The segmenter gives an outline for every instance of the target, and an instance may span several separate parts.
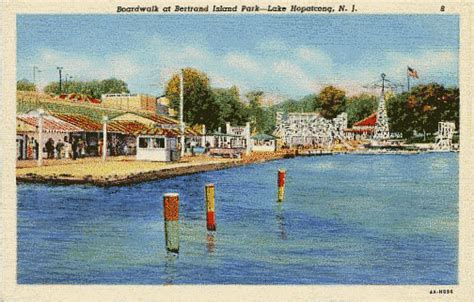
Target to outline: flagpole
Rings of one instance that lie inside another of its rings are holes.
[[[407,64],[407,71],[406,69],[407,77],[407,92],[411,91],[410,90],[410,81],[409,76],[410,78],[409,73],[409,69],[408,71],[409,66]]]

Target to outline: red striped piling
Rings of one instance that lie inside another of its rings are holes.
[[[168,251],[178,253],[179,249],[179,194],[175,193],[166,193],[163,197],[163,209],[165,225],[165,234],[166,248]]]
[[[215,231],[216,229],[215,214],[215,188],[214,184],[210,183],[212,184],[206,184],[205,187],[206,206],[207,212],[207,230],[211,231]]]
[[[285,183],[286,171],[282,169],[278,170],[278,179],[277,183],[278,187],[278,202],[282,202],[284,198],[285,187]]]

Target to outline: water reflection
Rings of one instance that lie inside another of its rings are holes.
[[[279,233],[279,237],[284,240],[287,240],[286,224],[285,221],[284,213],[281,202],[277,205],[276,212],[276,219],[278,227]]]
[[[166,285],[170,285],[175,283],[175,281],[177,274],[176,261],[178,257],[178,254],[171,252],[167,252],[167,255],[165,256],[164,271],[165,277],[164,284]]]
[[[207,249],[209,254],[213,254],[215,252],[216,244],[216,240],[214,232],[208,232],[207,235]]]

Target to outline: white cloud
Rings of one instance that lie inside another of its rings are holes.
[[[224,62],[226,62],[228,66],[237,70],[238,70],[250,73],[256,74],[263,71],[262,68],[258,62],[247,55],[235,53],[229,53],[223,57]]]
[[[329,55],[325,52],[319,49],[313,47],[304,46],[296,48],[295,52],[297,57],[306,63],[317,66],[321,68],[330,69],[332,66],[332,61]]]
[[[278,99],[278,95],[288,97],[318,92],[324,85],[331,84],[347,89],[349,94],[363,90],[362,86],[379,78],[381,72],[385,72],[389,78],[403,82],[406,77],[406,64],[418,70],[421,78],[426,78],[457,72],[458,61],[456,52],[446,50],[440,51],[426,50],[422,52],[397,52],[381,53],[376,56],[368,54],[356,61],[345,64],[336,64],[336,59],[332,59],[328,53],[317,47],[308,45],[293,45],[289,47],[285,42],[276,39],[264,40],[256,46],[256,52],[237,52],[233,50],[220,52],[196,41],[177,41],[156,36],[149,39],[145,46],[133,49],[126,53],[116,53],[106,57],[92,56],[87,54],[63,52],[51,49],[40,50],[37,56],[20,62],[27,72],[23,76],[29,76],[33,65],[39,66],[43,71],[39,77],[40,86],[59,78],[56,66],[63,66],[65,72],[80,80],[102,79],[116,77],[125,80],[133,92],[146,92],[161,93],[168,79],[182,67],[194,67],[207,73],[214,87],[223,87],[238,86],[242,94],[254,89],[260,89],[272,94],[272,99]]]

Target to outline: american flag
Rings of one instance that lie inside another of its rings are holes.
[[[417,71],[414,69],[408,66],[407,67],[408,76],[418,79],[419,78],[418,75]]]

